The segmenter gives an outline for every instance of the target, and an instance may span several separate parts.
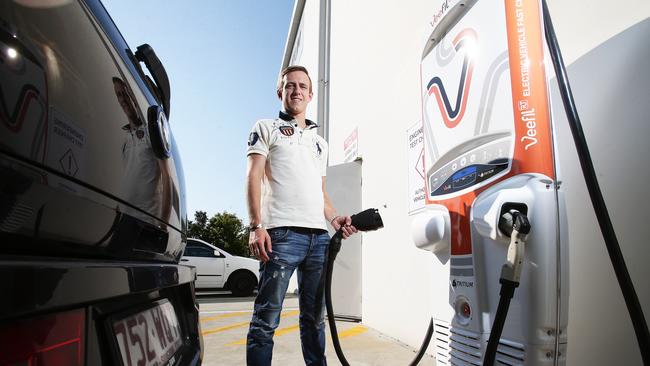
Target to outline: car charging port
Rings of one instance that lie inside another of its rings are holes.
[[[513,212],[516,212],[525,216],[528,214],[528,209],[527,205],[523,203],[513,202],[505,202],[501,207],[499,218],[498,227],[501,232],[507,237],[511,237],[512,232],[514,225],[514,217]]]

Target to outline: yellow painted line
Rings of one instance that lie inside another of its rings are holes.
[[[249,325],[250,321],[242,322],[216,328],[212,328],[208,329],[202,331],[202,335],[206,335],[221,332],[232,329],[236,328],[245,327]],[[299,314],[299,310],[291,310],[293,311],[288,311],[281,314],[281,319],[282,317],[293,316]],[[246,342],[244,339],[244,344]]]
[[[285,313],[281,314],[281,319],[282,317],[298,315],[299,314],[299,310],[290,310],[292,311],[283,312]]]
[[[359,335],[364,333],[368,331],[368,328],[364,326],[357,326],[346,330],[339,333],[339,339],[351,337]],[[294,325],[296,326],[292,326],[276,330],[275,336],[281,336],[299,330],[299,325]],[[247,341],[246,339],[242,339],[225,345],[228,346],[245,345]]]
[[[226,318],[234,317],[239,316],[248,315],[252,314],[252,310],[247,312],[236,312],[223,314],[215,316],[205,317],[201,318],[200,321],[202,322],[209,321]]]
[[[299,331],[299,325],[295,325],[289,327],[277,329],[275,332],[275,336],[280,336],[297,331],[298,329]],[[226,346],[245,345],[247,341],[246,339],[242,339],[237,341],[226,344]]]
[[[251,323],[248,321],[244,322],[236,323],[231,325],[215,328],[209,329],[202,331],[202,335],[206,335],[221,332],[232,329],[247,326]]]
[[[299,329],[299,325],[296,325],[284,328],[283,328],[276,330],[275,335],[280,336],[296,331]]]
[[[241,340],[229,343],[230,344],[226,344],[226,346],[244,345],[245,345],[247,341],[246,339],[241,339]]]
[[[344,338],[355,336],[362,334],[368,331],[368,328],[367,328],[363,326],[358,326],[351,328],[341,332],[338,335],[339,339]]]

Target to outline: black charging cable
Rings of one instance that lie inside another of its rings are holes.
[[[585,137],[574,101],[564,63],[555,33],[546,1],[542,0],[545,35],[549,48],[564,107],[571,130],[579,159],[588,190],[613,268],[623,295],[634,329],[644,365],[650,365],[650,337],[647,324],[618,242],[607,208],[600,189]]]
[[[343,366],[350,366],[342,350],[339,339],[335,320],[332,302],[331,291],[332,278],[334,261],[341,247],[343,236],[342,230],[340,228],[331,238],[328,250],[328,255],[326,267],[326,274],[325,293],[328,322],[333,343],[337,357]],[[383,222],[377,209],[368,209],[350,217],[352,220],[352,225],[360,231],[370,231],[379,229],[383,227]],[[428,329],[422,344],[418,352],[413,360],[409,365],[414,366],[418,364],[424,355],[432,337],[433,331],[433,320],[431,319]]]
[[[328,255],[326,269],[325,296],[328,322],[332,339],[336,354],[338,358],[343,366],[350,366],[341,348],[335,320],[331,296],[331,285],[334,261],[341,247],[342,235],[342,231],[338,230],[331,238],[328,250]]]
[[[526,215],[516,210],[510,210],[501,216],[499,222],[499,229],[507,236],[511,238],[508,249],[506,262],[502,267],[500,279],[501,288],[499,302],[490,334],[483,362],[483,366],[493,366],[495,360],[499,342],[503,329],[511,300],[514,295],[515,289],[519,286],[525,247],[525,239],[531,228],[529,221]]]

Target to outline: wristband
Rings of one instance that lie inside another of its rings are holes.
[[[333,220],[334,222],[337,218],[341,217],[337,215],[335,216],[329,221],[330,225],[334,226],[333,225]]]
[[[253,232],[263,227],[261,223],[260,223],[256,225],[250,225],[248,228],[249,232]]]

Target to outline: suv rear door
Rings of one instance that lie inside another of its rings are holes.
[[[0,223],[4,231],[35,239],[28,244],[7,242],[1,250],[30,255],[93,256],[128,259],[138,258],[177,262],[182,253],[186,220],[182,168],[171,133],[166,134],[170,146],[169,157],[159,158],[152,144],[152,132],[165,114],[127,44],[98,0],[43,3],[37,6],[35,2],[0,2],[0,46],[13,51],[2,52],[0,91],[2,114],[0,122],[0,154],[6,157],[0,165],[0,171],[7,170],[0,210]]]

